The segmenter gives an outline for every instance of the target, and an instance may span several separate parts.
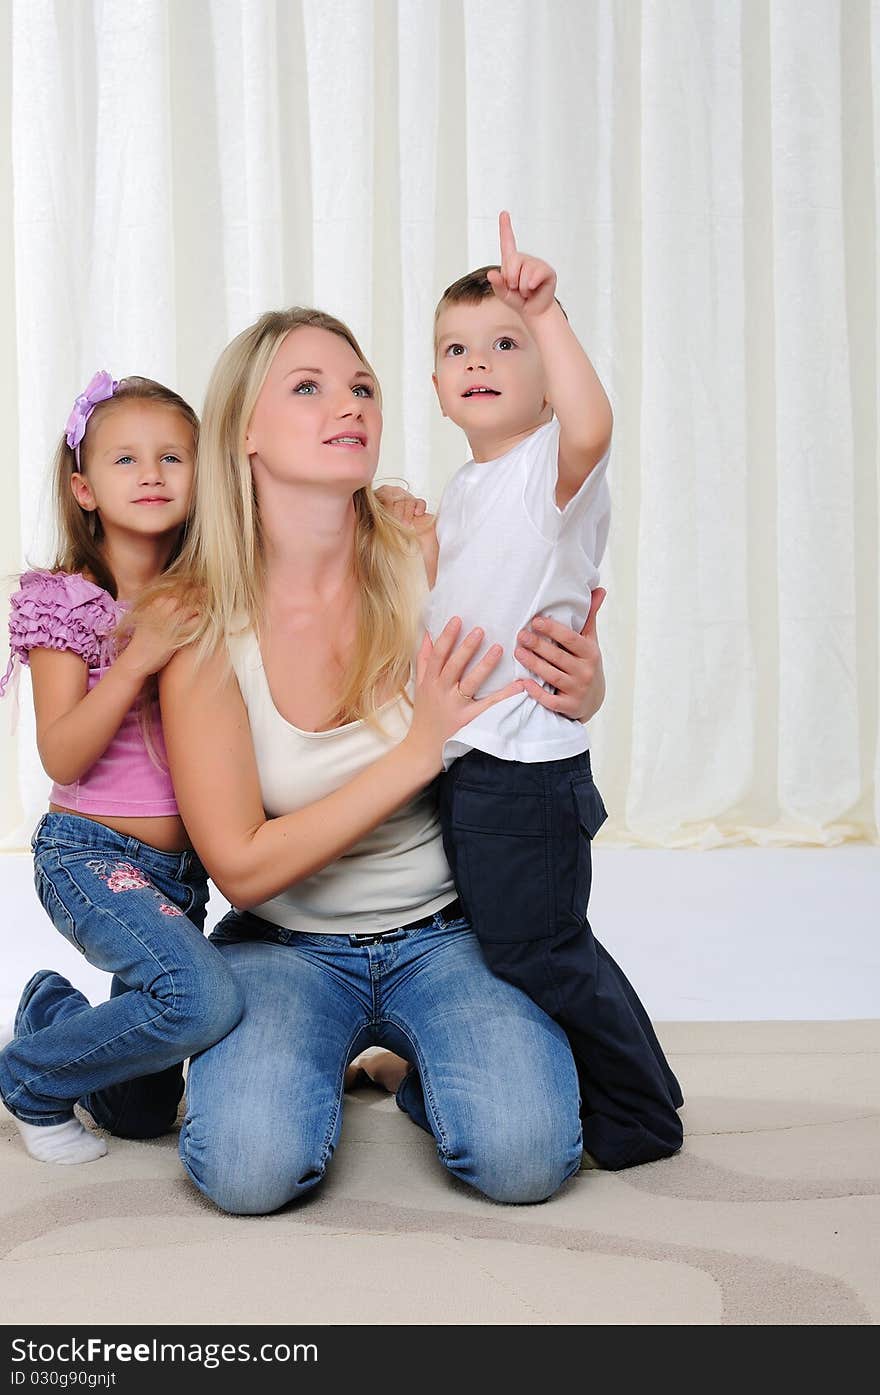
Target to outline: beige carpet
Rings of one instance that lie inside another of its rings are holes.
[[[234,1219],[219,1213],[183,1179],[173,1137],[145,1145],[111,1140],[109,1157],[79,1168],[51,1167],[28,1160],[8,1116],[0,1112],[0,1309],[5,1323],[134,1323],[795,1324],[874,1324],[880,1314],[880,1274],[876,1242],[880,1229],[880,1022],[669,1024],[659,1030],[687,1096],[685,1151],[676,1159],[617,1174],[583,1171],[544,1206],[509,1208],[485,1202],[445,1174],[428,1139],[397,1110],[390,1098],[370,1090],[347,1096],[342,1140],[327,1180],[311,1199],[272,1217]]]

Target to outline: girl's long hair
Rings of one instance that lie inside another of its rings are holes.
[[[229,636],[250,629],[259,634],[264,607],[266,572],[265,544],[245,438],[254,408],[277,350],[290,332],[303,326],[324,329],[347,341],[365,367],[372,372],[352,331],[337,318],[312,308],[296,307],[268,313],[236,337],[221,354],[208,385],[199,440],[193,503],[186,542],[176,563],[168,570],[158,590],[177,596],[197,617],[182,626],[178,642],[194,642],[201,658],[221,648]],[[411,672],[423,579],[421,559],[409,534],[377,500],[370,484],[354,493],[355,525],[354,567],[359,609],[355,648],[348,665],[333,721],[337,725],[363,718],[372,722],[382,701],[404,693]]]
[[[103,530],[98,512],[83,510],[73,495],[70,483],[72,473],[87,473],[90,439],[96,418],[113,410],[116,404],[139,400],[171,408],[184,418],[192,430],[195,446],[199,436],[199,420],[191,406],[173,390],[154,380],[138,376],[131,376],[121,380],[114,396],[96,405],[90,414],[85,434],[81,443],[79,463],[64,434],[56,450],[53,462],[53,489],[55,505],[55,555],[49,570],[53,573],[89,573],[96,583],[117,599],[117,583],[102,553]],[[150,760],[158,769],[168,769],[157,750],[153,716],[158,693],[157,680],[154,674],[145,683],[137,700],[139,725]],[[186,535],[184,524],[169,556],[166,571],[179,557]],[[116,641],[125,641],[130,631],[130,616],[125,616],[115,631]]]
[[[199,437],[199,420],[191,406],[174,391],[151,379],[132,375],[121,381],[114,396],[98,404],[90,414],[85,435],[80,445],[80,463],[63,434],[55,453],[53,463],[53,490],[56,540],[51,572],[90,573],[101,587],[117,598],[117,584],[102,554],[103,529],[97,512],[83,510],[73,495],[70,483],[72,474],[79,472],[87,473],[90,442],[96,420],[120,403],[135,400],[154,402],[179,412],[191,427],[196,445]],[[184,526],[166,565],[171,566],[180,554],[186,531]]]

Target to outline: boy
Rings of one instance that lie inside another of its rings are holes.
[[[452,614],[462,617],[464,634],[477,624],[506,650],[489,684],[496,687],[524,674],[514,636],[538,613],[580,628],[587,614],[608,532],[610,501],[606,475],[612,426],[611,404],[555,296],[556,274],[546,263],[518,251],[508,213],[500,214],[501,265],[475,271],[446,289],[435,314],[435,385],[442,412],[465,430],[473,457],[446,486],[435,530],[418,527],[431,585],[425,626],[435,636]],[[581,1082],[585,1150],[598,1166],[614,1170],[670,1155],[682,1146],[681,1093],[638,997],[617,965],[594,938],[586,918],[591,876],[590,840],[607,816],[592,779],[586,727],[538,703],[525,691],[482,714],[447,742],[440,798],[445,847],[460,896],[492,970],[521,988],[567,1030]],[[534,621],[549,636],[553,622]],[[528,645],[540,654],[541,634]]]

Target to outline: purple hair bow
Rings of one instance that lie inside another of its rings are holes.
[[[114,396],[119,385],[106,370],[96,372],[84,391],[76,397],[73,407],[67,421],[65,430],[67,444],[75,453],[78,466],[80,459],[80,444],[84,436],[88,419],[95,407],[101,402]]]

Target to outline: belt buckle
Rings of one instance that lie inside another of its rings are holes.
[[[369,934],[357,934],[350,936],[353,943],[359,946],[375,944],[384,939],[392,932],[381,932]]]

